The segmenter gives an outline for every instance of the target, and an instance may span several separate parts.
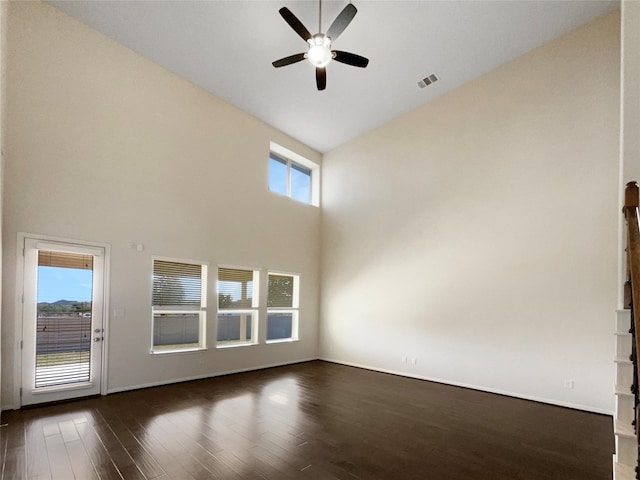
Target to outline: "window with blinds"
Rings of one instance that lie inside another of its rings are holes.
[[[258,311],[259,303],[258,287],[259,283],[259,271],[254,269],[219,267],[218,272],[217,290],[218,294],[217,343],[219,347],[252,344],[257,342]]]
[[[299,307],[298,303],[299,291],[299,276],[295,275],[272,273],[268,273],[268,280],[267,305],[267,327],[266,338],[267,342],[298,340],[298,319]]]
[[[207,266],[203,263],[195,263],[176,260],[153,259],[152,295],[153,329],[153,338],[152,353],[158,353],[205,348],[206,297],[207,287]]]

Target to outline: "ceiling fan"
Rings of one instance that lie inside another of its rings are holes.
[[[356,67],[365,68],[369,62],[367,58],[348,52],[331,49],[332,44],[351,22],[357,12],[356,7],[350,2],[340,13],[333,22],[326,33],[319,33],[312,35],[302,23],[288,8],[284,7],[279,10],[280,15],[299,36],[309,44],[309,51],[282,58],[273,62],[273,66],[277,68],[299,62],[305,59],[309,60],[316,68],[316,84],[318,90],[324,90],[326,86],[326,66],[332,60]],[[321,20],[322,16],[322,0],[319,0],[319,32],[322,32]]]

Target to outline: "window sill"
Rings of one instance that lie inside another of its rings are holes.
[[[37,395],[38,394],[44,394],[53,392],[68,391],[90,388],[94,386],[94,382],[82,382],[66,385],[56,385],[44,387],[38,387],[31,390],[31,394]]]
[[[245,347],[256,346],[257,344],[258,343],[250,342],[244,342],[240,343],[224,343],[218,344],[216,345],[216,349],[227,349],[232,348]]]
[[[268,344],[272,344],[289,343],[298,342],[299,340],[300,339],[287,338],[285,339],[280,339],[268,340],[264,343]]]
[[[299,200],[288,195],[284,194],[278,192],[273,190],[269,190],[269,194],[270,193],[282,198],[285,198],[291,201],[295,204],[300,205],[312,207],[319,209],[320,207],[319,203],[309,202],[303,200]]]
[[[152,349],[150,352],[151,355],[180,354],[178,353],[190,353],[204,351],[208,349],[205,347],[192,347],[188,348],[176,348],[156,349]]]

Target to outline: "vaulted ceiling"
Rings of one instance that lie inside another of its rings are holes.
[[[327,88],[323,92],[316,89],[314,67],[306,61],[276,69],[271,62],[282,57],[306,51],[307,44],[287,25],[277,11],[285,5],[299,18],[312,34],[318,31],[318,1],[277,1],[98,1],[75,0],[71,1],[49,1],[52,5],[151,60],[321,152],[325,152],[493,69],[619,6],[619,1],[546,0],[516,1],[401,1],[354,0],[358,13],[332,48],[357,53],[370,59],[366,70],[331,61],[327,68]],[[322,5],[322,31],[327,28],[348,2],[325,0]],[[440,80],[425,88],[418,88],[417,81],[434,72]]]

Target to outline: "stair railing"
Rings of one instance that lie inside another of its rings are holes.
[[[629,359],[633,362],[633,383],[630,389],[634,396],[634,417],[633,424],[638,440],[638,459],[640,459],[639,412],[640,398],[639,371],[638,352],[640,352],[640,335],[638,335],[640,322],[640,304],[635,306],[635,302],[640,302],[640,190],[637,182],[629,182],[625,189],[625,202],[623,210],[627,223],[627,279],[624,290],[624,302],[626,308],[630,308],[631,314],[631,324],[629,332],[632,336],[632,352]],[[636,479],[640,480],[640,471],[636,465]]]

